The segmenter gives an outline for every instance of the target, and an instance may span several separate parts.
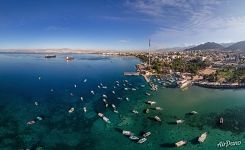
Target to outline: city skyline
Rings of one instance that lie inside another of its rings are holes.
[[[144,49],[148,48],[148,39],[152,38],[152,48],[182,47],[187,46],[194,45],[210,41],[221,43],[242,41],[245,34],[244,25],[245,27],[245,11],[243,8],[245,2],[241,0],[232,1],[228,0],[193,1],[189,0],[133,0],[119,1],[105,0],[83,1],[75,0],[71,1],[63,0],[58,1],[54,0],[50,1],[34,1],[25,0],[20,2],[15,0],[0,2],[0,30],[1,34],[0,39],[0,48],[63,48],[86,49]]]

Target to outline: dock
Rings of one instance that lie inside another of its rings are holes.
[[[138,72],[124,72],[124,75],[127,76],[139,76],[141,74]]]

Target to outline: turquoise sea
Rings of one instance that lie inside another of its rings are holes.
[[[113,149],[128,150],[156,150],[160,149],[173,150],[177,149],[190,150],[213,150],[220,149],[241,150],[245,149],[245,89],[233,90],[207,89],[194,86],[184,91],[176,88],[164,88],[160,86],[158,91],[153,92],[145,82],[143,78],[139,76],[135,77],[124,77],[122,72],[135,70],[135,64],[140,62],[137,58],[129,57],[108,56],[84,54],[57,54],[57,58],[45,59],[43,54],[14,54],[2,53],[0,56],[0,150],[38,150],[42,149],[49,150],[109,150]],[[150,131],[151,133],[146,142],[142,144],[138,144],[122,134],[120,130],[128,130],[132,132],[137,136],[141,137],[143,132]],[[107,95],[107,100],[109,104],[115,104],[119,113],[114,113],[112,107],[105,108],[102,98],[103,94]],[[208,131],[208,136],[204,143],[201,144],[197,143],[197,137]],[[188,141],[187,145],[182,147],[177,148],[172,145],[179,140],[184,140]],[[219,142],[224,143],[227,141],[240,143],[238,145],[219,147]],[[111,123],[107,124],[96,114],[100,112],[110,119]],[[73,56],[75,59],[69,62],[64,61],[65,56]],[[224,125],[216,124],[220,117],[224,117]],[[148,100],[156,101],[156,104],[151,106],[144,102]],[[157,122],[152,119],[157,114],[162,120],[162,122]],[[183,124],[178,124],[173,123],[178,119],[186,120]],[[199,113],[195,115],[188,115],[187,113],[194,110]],[[150,109],[150,113],[145,115],[144,111],[147,107]],[[35,120],[35,124],[27,125],[27,121]],[[164,109],[160,111],[153,110],[157,106]],[[73,107],[75,112],[69,114],[68,110]],[[108,88],[97,88],[101,83]],[[137,110],[139,114],[132,113],[133,109]],[[83,112],[83,107],[87,107],[87,112]],[[145,95],[145,92],[150,92],[150,96]],[[116,85],[116,81],[119,81],[119,86]],[[90,94],[92,89],[95,94]],[[125,86],[129,90],[124,90]],[[115,94],[111,93],[114,89]],[[128,97],[129,101],[124,100]],[[87,82],[83,81],[87,78]],[[131,90],[133,88],[137,90]]]

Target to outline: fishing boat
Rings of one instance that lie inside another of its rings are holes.
[[[152,105],[157,103],[154,101],[147,101],[146,103]]]
[[[175,146],[178,147],[185,145],[187,142],[187,141],[182,140],[180,141],[175,143]]]
[[[133,110],[131,111],[135,114],[138,114],[139,112],[135,110]]]
[[[207,137],[207,132],[203,133],[198,139],[198,142],[201,143],[203,143]]]
[[[141,144],[145,142],[146,141],[148,140],[146,138],[142,138],[140,139],[139,139],[137,143]]]
[[[139,137],[132,135],[128,137],[130,138],[128,139],[135,140],[139,140]]]
[[[94,91],[90,91],[92,92],[90,93],[94,95],[95,94]]]
[[[160,107],[155,107],[155,110],[159,110],[159,111],[163,109]]]
[[[129,136],[133,135],[131,131],[123,130],[122,133],[124,135]]]
[[[154,119],[159,122],[161,122],[161,119],[157,116],[155,116]]]
[[[65,59],[67,61],[75,60],[74,59],[74,57],[67,56]]]
[[[87,111],[86,107],[83,107],[84,112],[86,113]]]
[[[176,124],[180,124],[184,122],[184,120],[176,120]]]
[[[143,134],[143,137],[147,137],[151,135],[151,132],[147,132]]]
[[[74,112],[74,108],[73,107],[69,109],[68,112],[70,113]]]
[[[222,116],[219,120],[219,123],[222,124],[223,124],[224,120]]]

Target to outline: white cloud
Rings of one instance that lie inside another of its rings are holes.
[[[119,39],[119,43],[129,43],[130,42],[127,38],[126,40],[124,39],[120,40]]]
[[[245,36],[245,15],[240,13],[240,16],[234,15],[232,13],[225,13],[230,15],[228,16],[221,12],[228,11],[224,7],[227,1],[225,0],[174,0],[128,0],[126,4],[135,12],[140,13],[153,20],[154,24],[156,24],[158,28],[156,30],[151,36],[153,41],[154,41],[155,47],[183,46],[187,45],[184,43],[192,43],[196,44],[209,41],[221,42],[226,41],[236,41],[243,40]],[[232,11],[239,3],[234,3],[229,10]]]

